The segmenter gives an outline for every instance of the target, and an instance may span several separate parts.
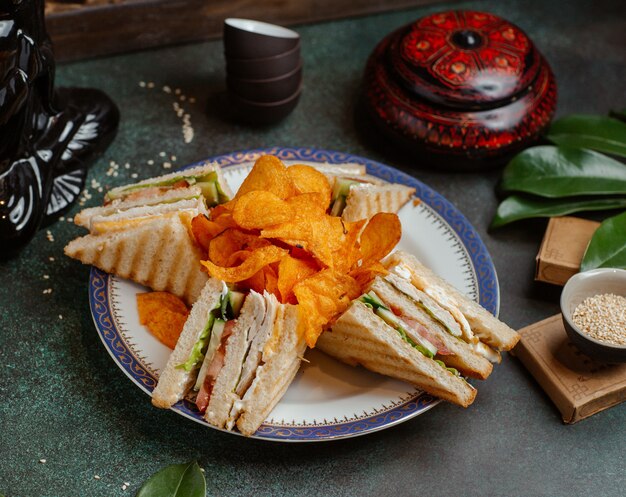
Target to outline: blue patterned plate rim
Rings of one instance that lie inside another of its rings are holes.
[[[367,173],[390,182],[405,184],[416,189],[415,196],[423,201],[445,221],[461,240],[470,258],[477,277],[479,303],[497,317],[499,309],[499,289],[496,271],[488,251],[474,228],[458,209],[444,197],[417,179],[397,169],[369,159],[347,153],[309,148],[270,147],[247,150],[216,156],[185,166],[183,170],[207,161],[216,162],[223,167],[233,166],[253,161],[263,154],[274,154],[282,160],[298,160],[332,164],[355,163],[366,166]],[[427,394],[422,393],[391,409],[363,419],[319,426],[296,426],[263,424],[253,438],[270,441],[297,442],[329,441],[358,436],[388,428],[425,412],[441,401]],[[127,346],[115,325],[111,311],[110,292],[110,276],[93,266],[90,273],[89,292],[90,307],[96,329],[109,354],[126,375],[149,396],[156,385],[156,380]],[[190,401],[183,400],[171,408],[180,414],[209,427]],[[237,432],[226,433],[241,435]]]

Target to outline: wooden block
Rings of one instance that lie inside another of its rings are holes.
[[[569,342],[560,314],[559,314],[519,330],[521,337],[520,341],[514,350],[516,355],[534,377],[559,409],[565,423],[574,423],[626,400],[626,364],[610,365],[596,362],[585,355]]]
[[[535,280],[563,286],[571,276],[578,273],[583,256],[590,240],[600,223],[575,217],[555,217],[550,219],[536,259],[536,269]]]

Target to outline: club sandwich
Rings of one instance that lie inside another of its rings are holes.
[[[241,433],[248,436],[255,432],[284,394],[299,368],[306,346],[303,336],[298,331],[296,306],[282,304],[271,294],[251,291],[246,295],[230,290],[221,281],[211,278],[193,307],[176,346],[159,378],[152,400],[154,405],[161,408],[169,408],[187,396],[192,398],[208,423],[223,429],[231,430],[236,426]]]

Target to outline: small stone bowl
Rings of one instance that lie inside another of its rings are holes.
[[[251,59],[245,59],[233,58],[226,55],[226,71],[228,75],[246,79],[267,79],[279,77],[291,72],[301,64],[300,49],[300,42],[291,50],[277,56]]]
[[[576,274],[568,280],[561,294],[560,304],[564,326],[570,341],[576,345],[583,353],[596,360],[608,363],[626,363],[626,346],[613,345],[603,341],[596,340],[580,330],[574,323],[572,317],[577,306],[585,299],[599,294],[610,293],[626,297],[626,270],[607,268],[602,268]]]
[[[250,19],[229,18],[224,21],[223,39],[225,52],[228,57],[246,59],[272,57],[288,52],[299,44],[300,38],[298,33],[284,27]]]

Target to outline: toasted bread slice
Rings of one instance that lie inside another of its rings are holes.
[[[232,333],[227,342],[224,359],[224,364],[215,381],[207,408],[204,416],[207,422],[220,428],[225,428],[233,403],[240,398],[235,392],[249,344],[249,335],[255,331],[263,320],[265,312],[265,305],[263,297],[256,292],[250,292],[246,298]]]
[[[126,200],[115,200],[109,204],[104,206],[94,207],[84,209],[74,216],[74,224],[90,229],[90,220],[94,217],[108,216],[127,212],[132,209],[147,206],[153,206],[157,204],[164,204],[171,205],[180,200],[196,199],[201,197],[202,193],[200,188],[196,186],[185,188],[180,188],[168,191],[161,194],[152,196]]]
[[[149,287],[153,290],[170,292],[192,305],[195,302],[208,279],[208,275],[202,269],[200,262],[202,255],[190,236],[187,226],[188,218],[177,213],[162,216],[145,220],[120,231],[114,231],[98,235],[87,235],[71,241],[64,249],[65,254],[86,264],[93,265],[104,271]]]
[[[415,192],[415,188],[410,187],[398,184],[391,184],[377,185],[364,183],[351,186],[349,194],[346,199],[346,205],[341,216],[344,221],[349,222],[354,222],[363,219],[367,219],[380,212],[388,212],[395,213],[411,199]]]
[[[331,330],[321,334],[316,345],[324,352],[350,365],[360,365],[372,371],[407,382],[431,394],[461,406],[466,407],[472,403],[477,391],[464,380],[450,372],[405,342],[399,333],[377,316],[360,301],[354,301],[343,315],[336,321]]]
[[[441,348],[450,354],[438,354],[436,358],[443,361],[447,366],[455,368],[464,375],[480,379],[486,379],[493,370],[493,365],[464,341],[452,335],[430,314],[415,303],[419,296],[415,295],[413,299],[397,290],[389,280],[377,277],[372,284],[370,289],[389,307],[401,311],[403,315],[421,326],[439,342],[443,344]]]
[[[300,366],[301,360],[306,349],[304,337],[298,330],[298,312],[296,306],[288,305],[281,305],[278,311],[276,322],[277,326],[266,344],[263,353],[263,363],[258,367],[255,379],[241,400],[241,414],[237,420],[237,427],[241,433],[247,436],[254,434],[282,397],[293,380]]]
[[[469,324],[473,332],[485,343],[498,350],[510,350],[516,345],[520,337],[516,332],[477,303],[470,299],[450,284],[438,276],[430,269],[425,266],[415,257],[405,252],[397,251],[386,257],[383,261],[385,267],[392,270],[399,267],[401,271],[410,273],[411,283],[417,288],[424,291],[437,301],[439,295],[444,296],[445,300],[455,306],[463,315]]]
[[[166,365],[159,377],[158,383],[152,394],[152,404],[161,408],[169,408],[183,398],[192,386],[196,378],[198,370],[188,371],[177,366],[186,362],[195,344],[204,330],[210,311],[216,307],[224,290],[224,283],[211,277],[205,284],[198,299],[192,308],[174,350],[170,355]]]
[[[205,163],[185,169],[166,174],[161,176],[145,179],[133,184],[119,186],[112,189],[105,195],[105,200],[113,201],[115,199],[123,199],[130,194],[145,188],[159,187],[156,183],[175,182],[178,178],[185,179],[183,178],[197,177],[209,174],[215,172],[217,181],[226,196],[232,198],[233,194],[225,180],[220,166],[216,163],[205,162]]]

